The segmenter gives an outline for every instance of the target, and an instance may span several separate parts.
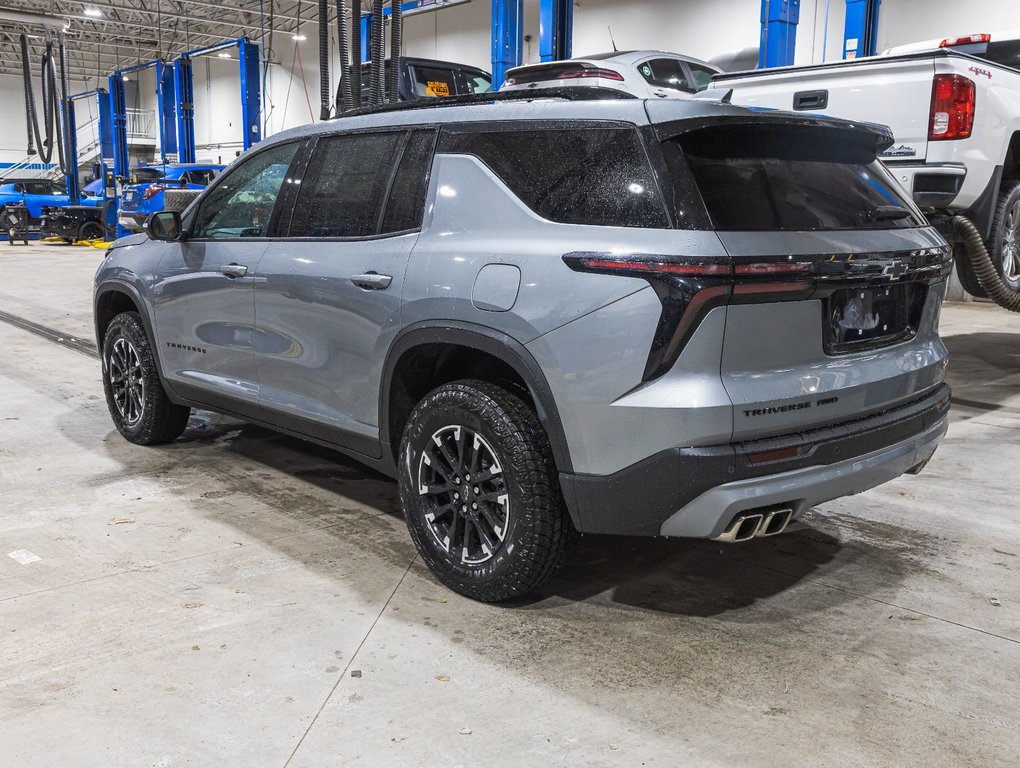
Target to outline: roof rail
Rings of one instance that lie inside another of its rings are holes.
[[[585,87],[540,88],[516,91],[502,91],[437,98],[429,98],[360,108],[340,113],[330,119],[336,119],[374,114],[422,109],[491,104],[506,101],[532,101],[542,99],[559,99],[571,101],[611,100],[620,99],[637,99],[634,95],[617,89],[602,87]]]

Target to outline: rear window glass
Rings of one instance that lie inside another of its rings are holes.
[[[447,69],[413,66],[413,84],[417,97],[449,97],[457,93],[454,71]]]
[[[987,51],[982,57],[994,63],[1020,70],[1020,40],[1007,40],[999,42],[992,42],[988,44]]]
[[[446,133],[442,152],[473,155],[486,164],[522,202],[543,218],[564,224],[657,228],[667,228],[669,223],[652,171],[637,131],[632,128],[599,127],[583,128],[499,130],[486,132]]]
[[[870,138],[863,134],[858,137],[836,136],[823,129],[778,128],[770,131],[759,126],[754,129],[717,127],[709,131],[699,131],[675,140],[681,148],[715,229],[745,231],[802,231],[899,228],[924,226],[923,218],[886,169],[875,160],[875,146],[867,147]]]
[[[564,79],[568,76],[573,75],[585,67],[573,61],[553,64],[529,67],[513,72],[507,81],[508,84],[517,85]]]

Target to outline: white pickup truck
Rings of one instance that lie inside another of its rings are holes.
[[[896,141],[881,157],[921,208],[936,212],[961,213],[971,219],[987,241],[988,249],[1003,281],[1014,291],[1020,291],[1020,32],[971,35],[922,42],[891,49],[877,56],[817,65],[715,75],[712,87],[732,90],[732,103],[821,114],[890,126]],[[966,258],[957,258],[957,271],[964,286],[972,295],[985,296]]]

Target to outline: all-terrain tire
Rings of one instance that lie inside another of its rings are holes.
[[[185,430],[190,413],[190,408],[177,405],[170,401],[160,379],[153,352],[141,318],[136,312],[126,312],[116,316],[109,325],[104,336],[102,352],[102,374],[107,403],[113,420],[120,434],[130,442],[142,445],[153,445],[172,442]]]
[[[1020,292],[1020,181],[1004,183],[1000,193],[987,246],[1000,278],[1013,292]]]
[[[574,532],[559,487],[558,476],[547,435],[532,407],[508,389],[486,382],[465,379],[436,388],[415,406],[403,433],[399,455],[399,495],[410,534],[424,562],[441,581],[455,591],[481,602],[495,602],[521,596],[545,583],[562,563]],[[453,500],[454,488],[460,488],[461,500],[493,497],[499,502],[474,513],[466,503],[459,524],[448,522],[450,513],[436,513]],[[470,479],[471,466],[488,467],[475,473],[480,482],[481,497]],[[465,456],[460,462],[443,458],[443,447],[449,454]],[[482,526],[488,531],[489,549],[483,544]],[[449,484],[451,491],[431,493]]]

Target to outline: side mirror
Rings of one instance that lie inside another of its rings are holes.
[[[161,211],[148,216],[143,225],[144,230],[152,240],[173,242],[182,240],[183,230],[181,218],[179,212],[173,211]]]

